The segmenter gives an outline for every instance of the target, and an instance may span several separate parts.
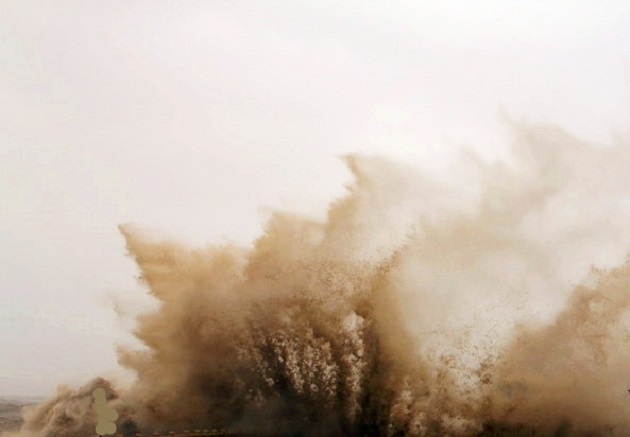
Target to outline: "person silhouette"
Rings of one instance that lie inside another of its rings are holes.
[[[113,435],[116,431],[116,426],[115,422],[118,418],[118,413],[107,405],[106,394],[105,389],[98,387],[92,393],[94,399],[98,421],[96,427],[96,433],[101,437],[105,435]]]

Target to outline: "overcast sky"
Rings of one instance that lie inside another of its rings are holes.
[[[501,107],[515,118],[557,123],[582,139],[603,145],[611,142],[611,132],[628,137],[630,108],[630,1],[382,1],[298,0],[276,1],[74,0],[42,1],[0,0],[0,394],[50,394],[59,382],[79,383],[116,366],[114,344],[130,340],[123,333],[130,327],[115,317],[108,296],[141,293],[133,277],[138,273],[126,253],[116,225],[131,221],[198,244],[228,240],[247,243],[258,234],[265,208],[275,206],[317,212],[330,197],[341,195],[349,176],[337,156],[349,152],[378,152],[396,156],[413,153],[426,162],[438,161],[458,144],[468,144],[489,155],[507,138],[497,115]]]

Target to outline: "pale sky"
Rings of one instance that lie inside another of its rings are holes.
[[[133,280],[137,273],[116,226],[131,221],[198,244],[229,240],[248,244],[258,233],[267,207],[278,207],[320,212],[328,199],[342,194],[349,175],[337,157],[346,152],[377,152],[397,156],[411,153],[430,163],[443,159],[456,145],[467,144],[490,156],[507,137],[497,115],[502,107],[514,118],[557,123],[581,139],[604,145],[610,143],[612,132],[627,137],[630,129],[630,1],[346,1],[318,0],[254,1],[80,0],[42,1],[0,0],[0,395],[50,395],[59,382],[79,383],[116,367],[115,344],[129,341],[128,324],[115,318],[109,295],[138,296],[143,290]]]

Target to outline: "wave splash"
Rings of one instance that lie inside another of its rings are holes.
[[[66,390],[29,412],[19,436],[57,437],[93,434],[95,418],[89,403],[94,386],[106,387],[111,406],[119,412],[118,430],[127,433],[217,427],[275,434],[318,436],[532,436],[618,436],[630,434],[629,362],[630,266],[625,257],[630,244],[629,148],[623,145],[602,149],[583,144],[554,126],[514,124],[515,135],[508,160],[490,164],[466,151],[454,165],[456,176],[440,179],[384,158],[357,156],[345,158],[354,177],[345,197],[332,203],[324,221],[277,211],[266,224],[264,233],[250,249],[229,245],[192,248],[170,241],[156,241],[132,226],[121,226],[129,250],[141,270],[141,279],[161,305],[157,311],[140,316],[135,334],[147,349],[119,351],[121,365],[136,372],[137,380],[129,387],[112,388],[107,381],[98,379],[77,390]]]

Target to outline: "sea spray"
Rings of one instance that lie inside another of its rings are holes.
[[[630,246],[629,149],[623,145],[602,149],[583,144],[554,126],[515,124],[510,160],[488,163],[468,152],[461,154],[457,173],[438,179],[409,166],[378,157],[350,156],[345,159],[355,178],[345,197],[331,203],[326,220],[320,221],[285,212],[274,213],[251,249],[229,245],[191,248],[175,242],[154,240],[131,225],[121,226],[129,252],[140,268],[142,281],[160,304],[156,311],[140,315],[135,335],[147,348],[119,351],[121,365],[136,372],[136,381],[129,387],[112,388],[103,380],[94,381],[75,392],[66,391],[31,412],[20,434],[28,437],[88,436],[96,418],[89,406],[90,392],[97,385],[108,386],[111,406],[120,413],[119,430],[127,433],[210,428],[293,435],[331,436],[628,435],[630,431],[628,320],[630,301],[630,267],[624,260]]]

